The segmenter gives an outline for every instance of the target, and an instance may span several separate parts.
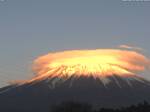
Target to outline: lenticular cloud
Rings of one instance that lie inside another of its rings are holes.
[[[25,83],[29,83],[36,82],[48,79],[48,80],[53,79],[55,79],[54,83],[55,82],[59,81],[60,79],[67,80],[70,78],[91,77],[100,79],[104,84],[108,83],[109,81],[108,77],[118,76],[127,79],[131,77],[134,77],[135,79],[140,80],[139,78],[137,79],[137,77],[143,77],[138,75],[139,72],[142,72],[149,68],[150,62],[150,60],[142,54],[135,51],[128,50],[114,49],[97,49],[95,50],[75,50],[59,52],[50,53],[43,56],[38,57],[34,62],[33,66],[33,70],[36,75],[35,77],[27,81],[25,81]]]

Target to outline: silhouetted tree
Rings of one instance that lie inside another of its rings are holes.
[[[115,110],[110,108],[102,108],[102,110],[101,108],[99,112],[115,112]]]
[[[101,108],[97,110],[93,110],[91,105],[90,105],[86,103],[82,103],[70,101],[68,102],[63,102],[58,105],[56,105],[51,108],[51,112],[150,112],[150,105],[149,103],[145,101],[142,103],[140,103],[136,105],[132,105],[128,107],[124,107],[116,109],[110,108]]]
[[[148,102],[144,101],[143,103],[140,103],[136,105],[132,105],[128,107],[120,109],[120,112],[150,112],[150,104],[149,106]],[[116,111],[115,110],[115,112],[116,112]]]
[[[61,104],[57,105],[51,107],[51,112],[92,112],[92,106],[89,104],[85,103],[81,103],[72,101],[67,101],[69,102],[62,102]]]

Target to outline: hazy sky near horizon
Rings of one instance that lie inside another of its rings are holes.
[[[53,51],[59,51],[68,49],[84,49],[107,48],[114,48],[122,44],[126,44],[136,46],[143,48],[146,54],[150,54],[150,1],[136,2],[125,2],[121,0],[0,0],[0,65],[0,87],[4,86],[7,82],[15,80],[27,79],[34,76],[31,70],[31,65],[33,60],[37,57],[41,55],[46,54]]]

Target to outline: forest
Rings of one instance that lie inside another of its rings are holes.
[[[114,108],[116,109],[112,108],[102,108],[94,109],[92,105],[90,104],[78,102],[72,101],[66,101],[68,102],[63,102],[57,105],[55,105],[51,106],[50,112],[150,112],[150,104],[146,101],[144,101],[135,105],[133,105],[126,107]]]

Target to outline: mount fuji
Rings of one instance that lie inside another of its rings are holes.
[[[56,78],[42,81],[30,84],[26,84],[18,86],[19,85],[11,85],[0,89],[0,111],[5,112],[15,111],[16,112],[34,112],[32,111],[41,112],[49,112],[50,106],[56,104],[60,103],[64,101],[70,101],[85,102],[93,105],[95,107],[93,108],[102,107],[116,107],[127,106],[129,105],[138,103],[145,100],[149,102],[150,102],[150,82],[142,78],[136,77],[130,77],[130,84],[124,79],[123,78],[116,75],[112,76],[114,77],[108,77],[109,80],[111,80],[109,84],[105,85],[98,79],[94,79],[93,77],[89,77],[71,78],[65,81],[60,81],[53,86],[53,80],[56,80]]]

